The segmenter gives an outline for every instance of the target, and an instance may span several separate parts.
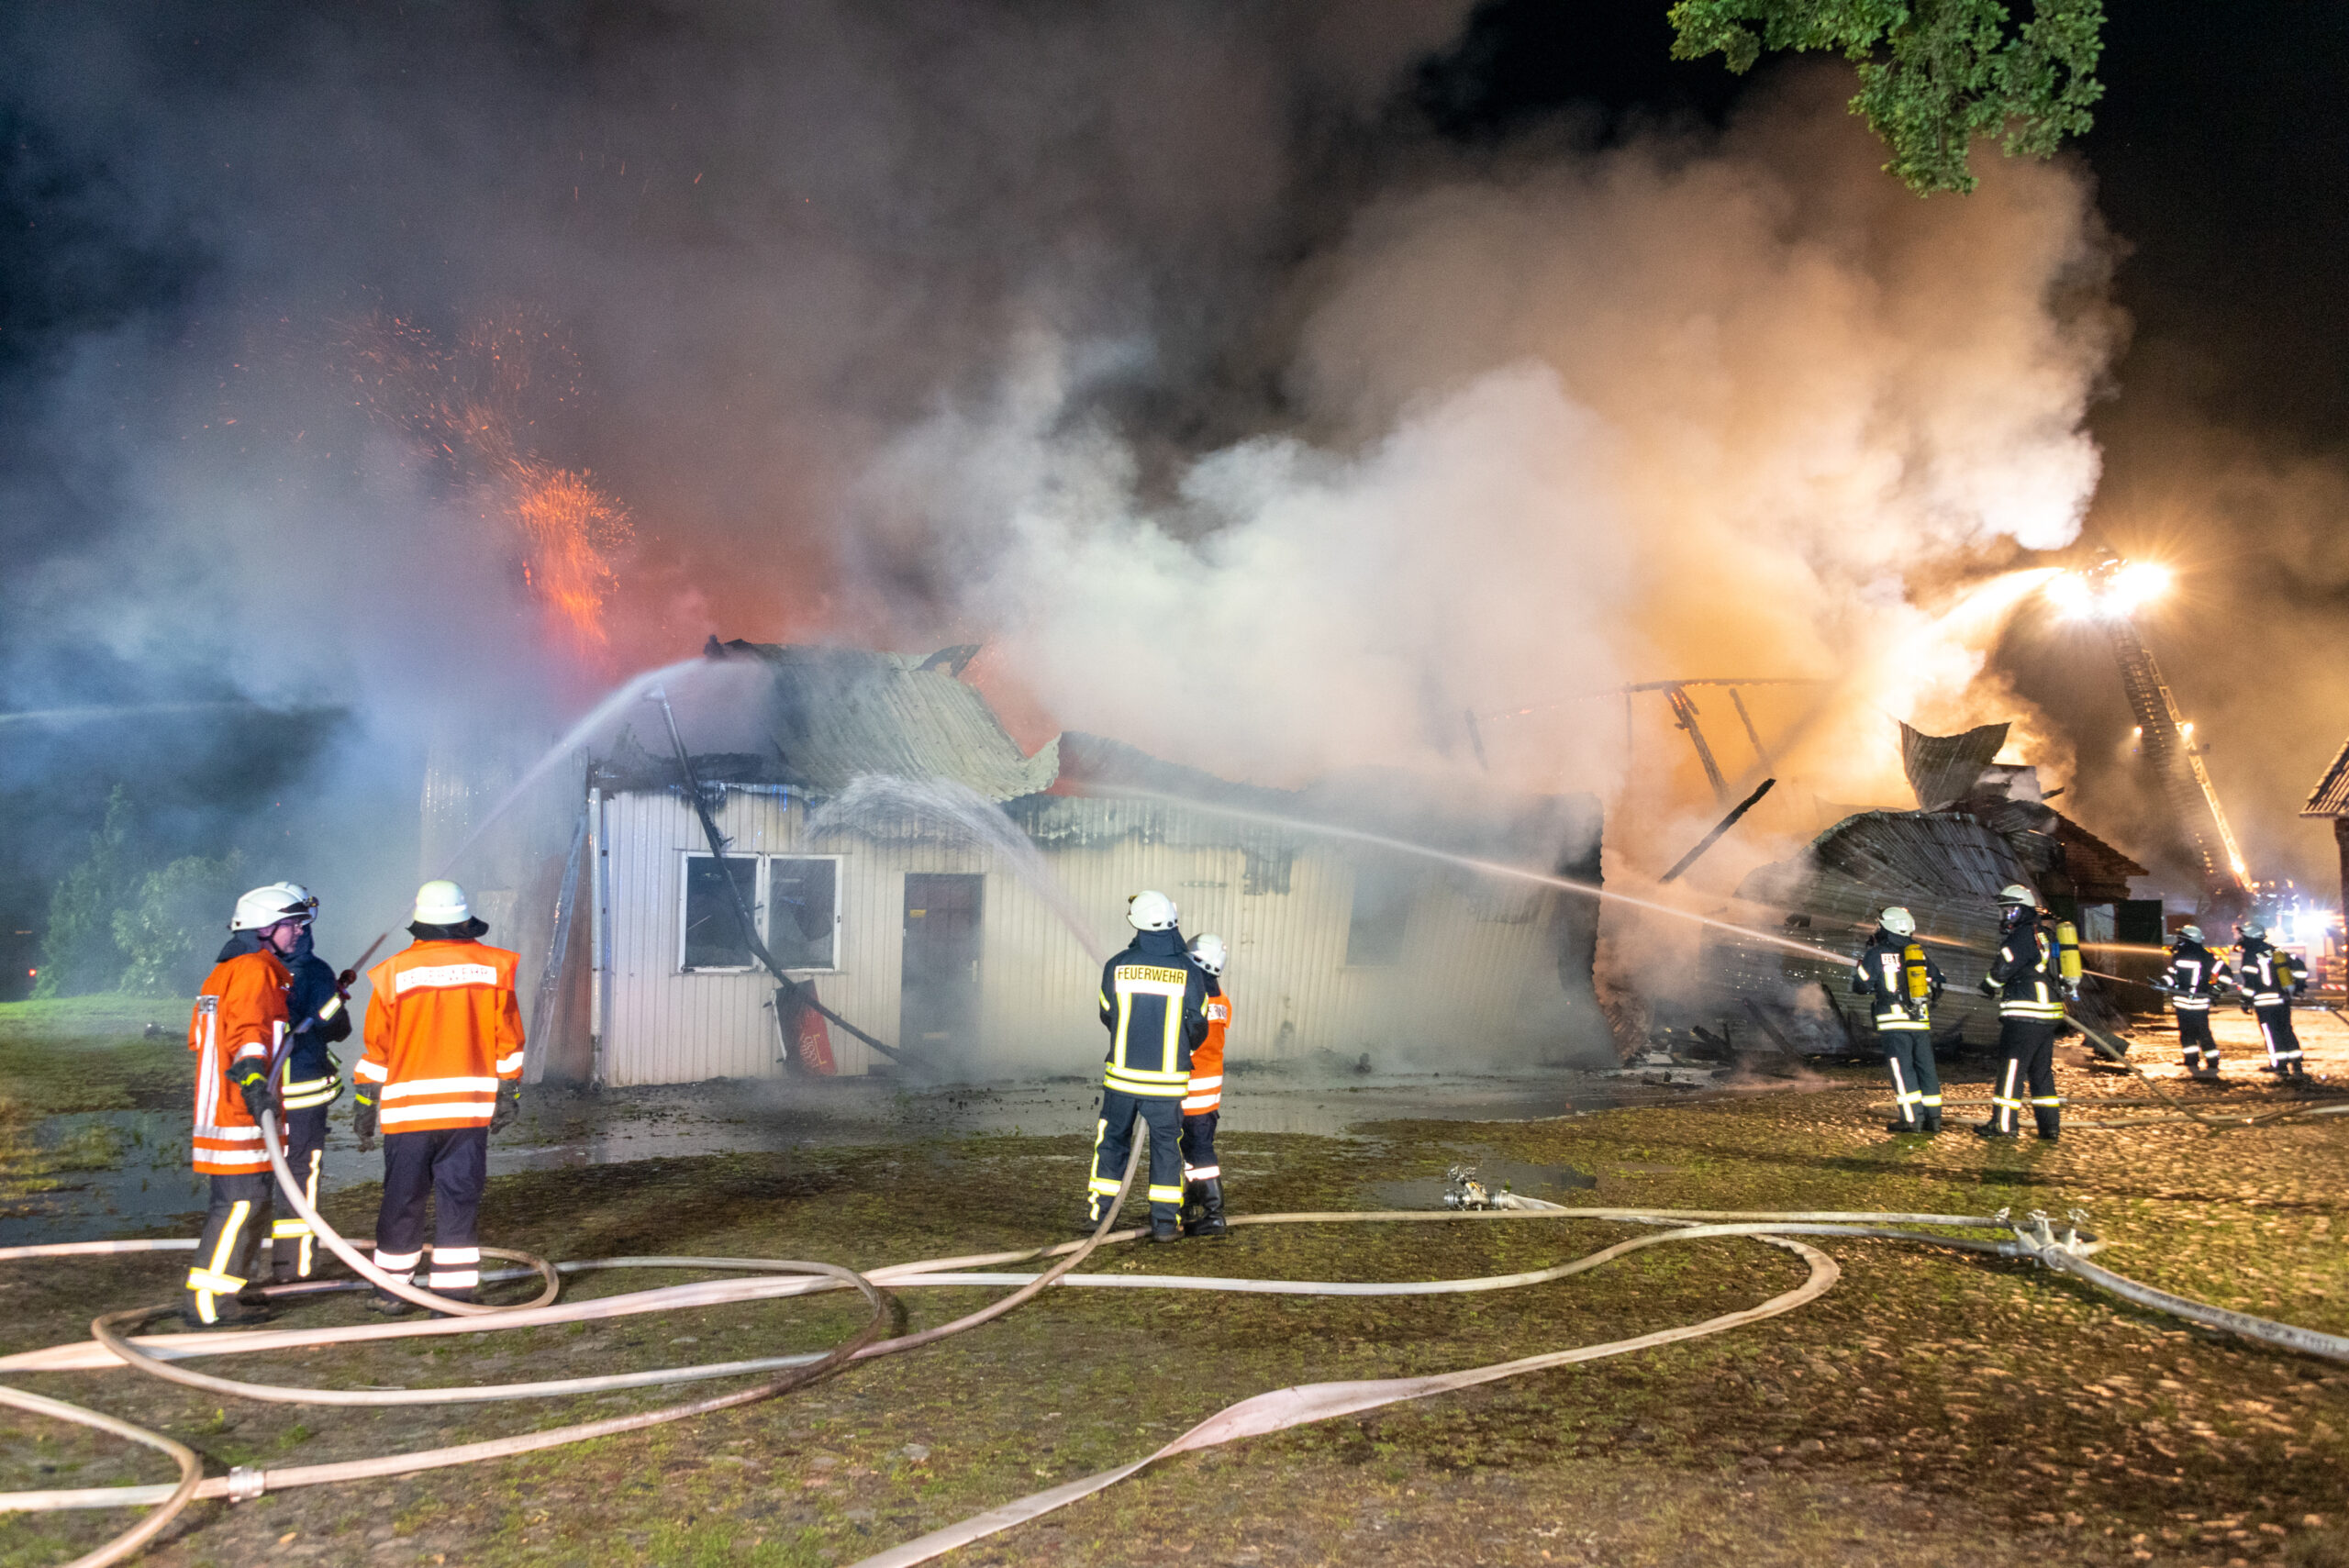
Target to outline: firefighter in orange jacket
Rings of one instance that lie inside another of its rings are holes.
[[[422,1260],[427,1195],[437,1199],[428,1289],[451,1299],[473,1300],[479,1280],[477,1209],[485,1184],[487,1137],[518,1115],[524,1039],[515,986],[518,954],[477,941],[488,927],[472,916],[462,889],[451,881],[432,881],[419,888],[409,929],[415,944],[368,971],[372,992],[364,1027],[365,1054],[353,1072],[354,1123],[362,1151],[383,1132],[385,1171],[373,1262],[395,1276],[406,1276]],[[370,1307],[389,1317],[411,1311],[410,1304],[378,1289]]]
[[[195,1263],[188,1271],[181,1318],[194,1329],[267,1322],[273,1315],[264,1307],[239,1303],[258,1241],[269,1233],[273,1178],[259,1120],[272,1107],[268,1080],[272,1061],[286,1035],[289,973],[284,961],[309,919],[309,910],[284,884],[251,890],[238,899],[229,925],[231,940],[201,988],[191,1018],[189,1050],[201,1054],[195,1075],[192,1137],[194,1170],[210,1177],[210,1202]]]
[[[1185,1169],[1184,1234],[1193,1237],[1223,1237],[1228,1231],[1215,1139],[1224,1073],[1224,1049],[1231,1006],[1219,980],[1227,960],[1226,946],[1218,935],[1205,933],[1191,943],[1188,955],[1193,965],[1206,976],[1207,1038],[1193,1051],[1186,1094],[1182,1103],[1181,1152]]]

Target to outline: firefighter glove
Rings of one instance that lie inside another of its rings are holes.
[[[360,1152],[366,1152],[373,1148],[377,1129],[377,1107],[371,1099],[360,1099],[355,1102],[353,1116],[353,1129],[357,1136]]]
[[[265,1112],[273,1111],[274,1106],[268,1086],[266,1070],[258,1063],[250,1063],[232,1080],[239,1093],[249,1115],[257,1124]]]
[[[519,1102],[518,1084],[507,1082],[500,1084],[490,1125],[492,1133],[501,1130],[518,1117]]]
[[[1980,989],[1984,995],[1995,996],[1998,995],[1999,988],[1997,983],[1986,975],[1980,983]]]

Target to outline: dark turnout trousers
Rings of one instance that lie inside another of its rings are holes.
[[[1184,1193],[1180,1093],[1163,1096],[1140,1096],[1105,1086],[1097,1127],[1094,1164],[1088,1182],[1087,1222],[1097,1225],[1118,1193],[1131,1148],[1136,1120],[1146,1124],[1149,1141],[1149,1197],[1152,1227],[1177,1227]]]
[[[1931,1132],[1941,1131],[1943,1098],[1929,1027],[1879,1029],[1878,1039],[1896,1093],[1898,1120],[1910,1129]]]
[[[2181,1051],[2185,1066],[2192,1073],[2217,1072],[2221,1062],[2220,1051],[2210,1028],[2209,1004],[2194,1006],[2181,1001],[2174,1008],[2178,1029]]]
[[[2254,1011],[2269,1057],[2270,1066],[2280,1073],[2292,1073],[2301,1072],[2302,1051],[2293,1026],[2289,1002],[2255,1006]]]
[[[2053,1049],[2058,1027],[2057,1021],[2009,1015],[2002,1018],[1999,1045],[2005,1058],[1994,1098],[1993,1129],[2001,1134],[2016,1133],[2024,1104],[2030,1105],[2041,1137],[2054,1138],[2060,1130],[2060,1104],[2053,1071]]]
[[[303,1198],[315,1208],[317,1201],[328,1108],[322,1105],[284,1112],[287,1163],[302,1189]],[[288,1211],[274,1220],[271,1229],[274,1279],[282,1283],[313,1277],[317,1262],[317,1246],[310,1226],[288,1207]]]
[[[266,1233],[271,1220],[273,1175],[265,1171],[254,1173],[212,1174],[206,1221],[195,1256],[185,1280],[184,1311],[195,1321],[208,1325],[218,1321],[225,1307],[250,1280],[258,1243]]]
[[[436,1294],[470,1301],[479,1282],[478,1207],[485,1185],[487,1130],[484,1126],[395,1133],[384,1136],[384,1186],[376,1233],[375,1264],[394,1275],[406,1276],[422,1260],[427,1198],[433,1199],[432,1266],[425,1287]]]

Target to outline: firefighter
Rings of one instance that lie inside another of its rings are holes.
[[[297,883],[276,884],[310,913],[285,960],[291,978],[287,999],[288,1041],[278,1086],[287,1162],[311,1207],[317,1205],[329,1106],[343,1093],[339,1061],[329,1047],[351,1034],[347,995],[333,968],[315,954],[313,940],[318,899]],[[280,1215],[272,1228],[274,1278],[281,1284],[312,1277],[317,1259],[310,1226],[296,1214]]]
[[[187,1273],[181,1318],[191,1328],[202,1329],[266,1322],[274,1315],[264,1307],[238,1300],[272,1210],[273,1175],[259,1119],[270,1105],[270,1064],[286,1035],[289,973],[284,961],[310,918],[307,907],[281,883],[248,891],[236,903],[228,927],[231,936],[200,990],[191,1018],[188,1048],[200,1055],[194,1085],[193,1168],[210,1177],[209,1210],[194,1264]]]
[[[375,1264],[397,1277],[410,1273],[422,1259],[426,1198],[436,1200],[432,1258],[427,1289],[453,1300],[472,1301],[480,1280],[476,1215],[485,1182],[487,1138],[517,1116],[524,1039],[515,985],[518,954],[477,941],[488,928],[470,912],[464,891],[456,883],[437,879],[419,887],[409,927],[414,945],[369,970],[371,995],[364,1029],[364,1055],[353,1071],[354,1126],[364,1152],[381,1129],[384,1147],[384,1191],[375,1236]],[[388,1317],[412,1311],[410,1304],[378,1288],[370,1306]]]
[[[2158,987],[2169,994],[2176,1019],[2184,1064],[2191,1076],[2200,1081],[2218,1082],[2221,1078],[2221,1054],[2209,1023],[2211,1002],[2221,987],[2232,984],[2232,975],[2229,966],[2204,944],[2201,928],[2189,924],[2181,928]]]
[[[1182,1201],[1181,1105],[1187,1094],[1194,1050],[1206,1038],[1206,976],[1187,960],[1174,903],[1161,892],[1146,891],[1130,897],[1128,919],[1137,934],[1127,949],[1107,961],[1098,995],[1100,1019],[1110,1034],[1085,1229],[1098,1228],[1119,1189],[1138,1119],[1147,1125],[1150,1146],[1148,1194],[1153,1241],[1179,1240]]]
[[[1998,997],[2001,1020],[1999,1045],[2004,1057],[1991,1122],[1977,1125],[1975,1131],[1986,1138],[2014,1137],[2018,1130],[2026,1084],[2039,1139],[2054,1142],[2060,1132],[2060,1106],[2053,1070],[2053,1046],[2065,1013],[2057,940],[2037,906],[2034,894],[2020,884],[2008,884],[1997,896],[2002,910],[1998,953],[1980,985],[1985,994]]]
[[[2283,1078],[2306,1079],[2301,1050],[2291,1019],[2291,998],[2305,992],[2306,975],[2291,956],[2268,942],[2263,924],[2248,919],[2237,923],[2236,970],[2242,994],[2258,1021],[2270,1061],[2265,1070]]]
[[[1877,1036],[1895,1088],[1898,1118],[1887,1124],[1887,1132],[1940,1134],[1943,1100],[1932,1043],[1930,1009],[1946,983],[1943,974],[1914,940],[1915,919],[1906,907],[1891,906],[1882,912],[1878,928],[1856,960],[1852,992],[1869,995]]]
[[[1218,935],[1203,934],[1189,945],[1190,961],[1206,977],[1204,1009],[1208,1032],[1192,1055],[1186,1094],[1182,1102],[1180,1150],[1184,1171],[1183,1233],[1191,1237],[1221,1237],[1228,1233],[1219,1162],[1215,1143],[1224,1072],[1224,1051],[1231,1005],[1219,979],[1227,961],[1226,946]]]

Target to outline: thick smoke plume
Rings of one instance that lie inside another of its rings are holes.
[[[89,286],[9,350],[2,683],[17,709],[141,695],[349,706],[348,738],[314,768],[289,872],[325,884],[367,865],[377,904],[415,865],[414,828],[386,805],[455,732],[536,749],[613,679],[722,637],[989,646],[976,671],[1031,727],[1097,729],[1225,774],[1282,784],[1362,763],[1493,772],[1519,786],[1602,792],[1627,865],[1654,871],[1717,809],[1656,698],[1581,700],[1628,681],[1791,675],[1832,684],[1748,694],[1782,788],[1709,871],[1722,879],[1842,804],[1903,804],[1892,726],[2021,718],[2030,755],[2062,769],[2062,743],[1984,662],[2011,640],[2005,569],[2075,537],[2099,476],[2084,422],[2115,343],[2105,239],[2077,166],[1997,163],[1976,197],[1920,202],[1886,178],[1836,70],[1782,72],[1722,131],[1657,128],[1603,148],[1563,139],[1471,150],[1436,136],[1412,106],[1413,71],[1459,35],[1463,2],[1082,8],[820,4],[614,12],[538,6],[22,7],[8,17],[9,201],[75,237],[63,259]],[[384,322],[442,379],[426,409],[500,425],[438,435],[354,378]],[[532,322],[562,395],[452,365],[509,322]],[[1723,697],[1695,694],[1731,775],[1757,762]],[[546,581],[550,536],[584,545]]]

